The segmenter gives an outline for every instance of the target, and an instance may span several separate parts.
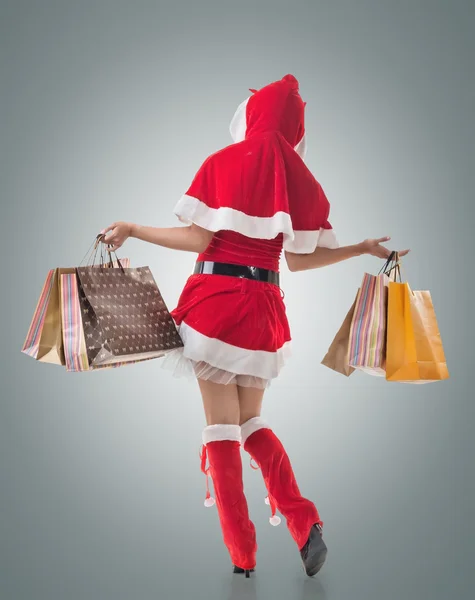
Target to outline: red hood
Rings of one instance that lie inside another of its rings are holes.
[[[281,133],[289,144],[294,147],[300,142],[304,134],[304,119],[305,105],[299,93],[299,83],[293,75],[287,75],[280,80],[267,85],[259,90],[250,90],[254,93],[249,99],[246,106],[246,129],[245,138],[248,139],[257,135],[273,131]]]

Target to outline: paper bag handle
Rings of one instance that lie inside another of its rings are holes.
[[[91,264],[94,266],[95,264],[99,247],[105,237],[105,234],[98,234],[95,239],[90,248],[83,259],[80,264],[81,266],[87,256],[87,264]],[[112,259],[111,252],[109,252],[109,257],[107,261],[103,253],[103,248],[101,244],[100,255],[100,266],[107,264],[111,268],[113,268],[114,264]],[[123,266],[115,251],[113,253],[116,261],[120,269],[125,273],[124,267]]]
[[[393,281],[396,281],[396,277],[399,276],[399,282],[403,283],[402,282],[399,253],[395,251],[392,251],[385,263],[377,275],[383,273],[389,277],[391,277],[391,273],[394,269]],[[393,262],[394,264],[390,266]]]
[[[119,267],[122,271],[124,274],[125,272],[124,268],[123,266],[115,251],[108,251],[109,255],[109,259],[108,263],[110,268],[113,268],[114,264],[113,263],[112,257],[111,255],[113,254],[116,261]],[[96,237],[96,244],[100,243],[104,244],[103,239],[104,241],[105,235],[106,234],[98,234]],[[105,264],[106,262],[103,258],[102,249],[102,245],[101,248],[101,264]],[[110,246],[110,244],[107,245]]]
[[[386,261],[384,265],[383,265],[378,273],[378,275],[382,273],[386,273],[387,269],[389,266],[391,262],[393,262],[396,252],[394,251],[392,251]]]

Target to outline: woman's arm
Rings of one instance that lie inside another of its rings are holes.
[[[303,271],[327,266],[333,264],[358,256],[365,254],[369,254],[380,258],[387,259],[390,255],[390,250],[383,246],[381,242],[390,241],[390,236],[377,239],[369,239],[355,245],[346,246],[334,249],[318,247],[311,254],[300,254],[285,252],[285,256],[288,267],[291,272]],[[404,250],[399,252],[399,256],[405,256],[410,250]]]
[[[102,242],[108,245],[110,251],[115,251],[121,247],[126,240],[130,237],[171,249],[200,253],[206,250],[214,235],[211,231],[202,228],[194,224],[188,226],[165,228],[161,228],[145,226],[122,222],[116,222],[100,233],[107,234]]]

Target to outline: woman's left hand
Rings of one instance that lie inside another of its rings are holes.
[[[124,222],[115,222],[105,230],[101,231],[101,234],[108,234],[101,241],[108,246],[107,251],[114,252],[120,248],[124,243],[132,234],[132,224]]]
[[[358,246],[362,253],[363,254],[368,254],[374,256],[378,258],[385,259],[389,258],[391,252],[389,249],[382,245],[382,243],[390,240],[390,237],[382,237],[384,238],[372,239],[368,239],[360,243]],[[398,251],[400,257],[407,255],[409,253],[409,249]]]

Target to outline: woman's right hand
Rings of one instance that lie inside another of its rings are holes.
[[[391,251],[381,244],[388,241],[392,238],[387,236],[382,238],[372,239],[367,239],[360,243],[358,247],[362,254],[368,254],[374,256],[378,258],[385,259],[389,258]],[[406,249],[398,252],[400,257],[404,256],[408,254],[410,250]]]
[[[104,235],[102,242],[108,246],[107,251],[114,252],[120,248],[123,244],[132,234],[132,224],[124,222],[115,222],[106,229],[101,231],[101,234]]]

